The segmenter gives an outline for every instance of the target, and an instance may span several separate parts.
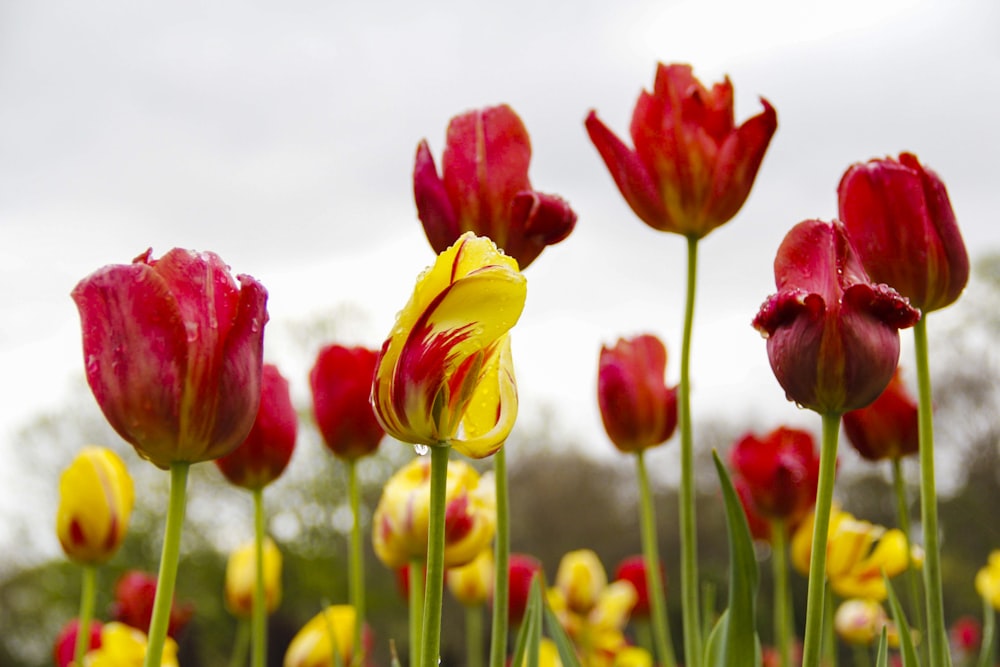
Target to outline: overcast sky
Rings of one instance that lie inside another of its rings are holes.
[[[762,95],[776,107],[780,124],[748,202],[738,217],[703,241],[693,365],[695,415],[813,422],[786,402],[767,365],[764,343],[748,323],[773,287],[771,263],[780,239],[793,224],[810,217],[832,218],[836,211],[835,188],[844,169],[854,162],[911,150],[945,179],[972,255],[1000,247],[1000,128],[1000,5],[994,1],[690,2],[328,2],[15,2],[0,4],[0,299],[0,447],[13,447],[15,427],[39,410],[56,406],[82,372],[78,316],[69,294],[76,282],[105,263],[125,263],[151,245],[157,257],[173,246],[216,251],[238,272],[253,274],[271,290],[268,358],[284,364],[281,324],[355,303],[368,315],[349,342],[379,346],[419,273],[433,258],[415,215],[410,179],[415,146],[426,137],[439,161],[448,119],[467,109],[508,102],[521,115],[533,140],[532,185],[566,197],[580,217],[570,239],[549,249],[528,270],[529,302],[515,333],[515,359],[525,419],[550,406],[565,432],[607,448],[593,397],[600,344],[648,330],[665,338],[672,357],[667,376],[676,382],[682,306],[684,241],[645,227],[626,206],[586,136],[582,121],[590,108],[624,137],[639,90],[651,86],[656,62],[690,62],[706,85],[728,73],[735,87],[738,121],[758,113]],[[305,369],[293,369],[296,395],[305,397]]]

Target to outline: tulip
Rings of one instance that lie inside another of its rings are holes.
[[[756,509],[766,517],[794,523],[810,511],[815,503],[819,469],[819,459],[812,435],[805,431],[785,427],[781,427],[760,438],[752,434],[744,435],[736,444],[730,454],[731,464],[739,476],[745,481]]]
[[[218,255],[174,249],[156,261],[148,250],[130,264],[103,267],[80,282],[71,293],[80,312],[87,380],[110,425],[144,457],[165,470],[175,461],[191,463],[219,458],[239,445],[252,427],[260,398],[263,329],[267,319],[265,289],[250,276],[238,275],[238,285]]]
[[[114,600],[111,607],[111,614],[114,619],[144,632],[148,632],[153,611],[153,603],[157,587],[156,576],[136,570],[131,570],[121,576],[114,589]],[[193,606],[190,602],[177,605],[176,601],[172,606],[169,618],[167,635],[177,638],[195,612]]]
[[[123,461],[112,451],[103,447],[89,446],[84,448],[62,474],[60,480],[60,499],[57,515],[57,533],[64,552],[73,561],[87,565],[96,565],[107,561],[117,552],[124,538],[134,502],[133,482]]]
[[[314,617],[299,630],[290,643],[284,656],[283,667],[332,667],[337,664],[351,665],[354,654],[353,638],[356,615],[353,608],[348,605],[331,605]],[[363,642],[367,645],[371,643],[371,636],[366,632]],[[371,652],[366,645],[366,655]]]
[[[843,424],[848,440],[863,458],[873,461],[895,459],[917,453],[919,449],[918,404],[909,394],[897,370],[887,387],[869,406],[843,414]]]
[[[871,599],[855,598],[844,601],[838,608],[834,617],[834,627],[837,634],[842,640],[851,645],[860,646],[869,646],[879,637],[883,627],[889,628],[889,620],[887,614],[879,602]]]
[[[653,92],[642,91],[635,106],[630,131],[635,149],[629,148],[602,123],[593,110],[586,116],[586,129],[622,194],[636,215],[654,229],[677,233],[690,238],[701,238],[734,217],[747,198],[765,152],[777,126],[776,112],[762,97],[763,112],[735,127],[732,86],[728,78],[708,90],[693,76],[691,66],[658,64]]]
[[[288,382],[274,365],[264,364],[262,373],[260,405],[253,425],[245,440],[232,452],[214,461],[230,483],[251,490],[262,489],[280,476],[287,466],[294,450],[297,431],[297,416],[291,400]]]
[[[627,558],[621,561],[615,571],[614,580],[624,580],[632,584],[637,594],[637,600],[631,612],[631,618],[648,618],[650,614],[650,602],[648,594],[645,558],[639,554]],[[664,577],[663,568],[660,563],[661,579]]]
[[[371,396],[377,418],[385,430],[399,441],[428,446],[450,445],[463,454],[477,459],[489,456],[502,446],[516,419],[517,405],[509,332],[521,315],[526,297],[526,282],[513,259],[500,253],[490,240],[467,233],[438,257],[434,265],[420,276],[411,300],[399,314],[393,332],[380,349]]]
[[[333,454],[346,460],[354,460],[375,452],[385,433],[374,415],[370,400],[377,353],[366,348],[328,345],[320,351],[309,376],[316,422],[325,443]]]
[[[839,414],[868,405],[884,390],[895,370],[899,353],[898,329],[913,326],[920,314],[890,287],[871,283],[851,245],[842,223],[810,220],[798,224],[787,234],[778,251],[774,266],[778,292],[767,299],[752,323],[766,338],[771,367],[790,400],[824,415]]]
[[[228,610],[238,617],[249,618],[252,610],[253,594],[256,576],[255,543],[251,542],[232,552],[228,560],[225,575],[225,597]],[[281,582],[282,556],[280,550],[270,538],[265,538],[264,543],[264,558],[265,608],[268,614],[274,613],[280,603],[282,592]]]
[[[493,552],[492,547],[486,547],[473,560],[465,565],[451,568],[446,573],[446,584],[453,597],[463,605],[469,607],[475,607],[485,604],[492,594],[493,576]]]
[[[75,618],[67,623],[58,634],[53,647],[53,656],[56,667],[71,667],[74,659],[74,655],[80,628],[80,620]],[[103,624],[97,620],[89,623],[89,642],[85,641],[85,651],[89,651],[100,647]]]
[[[956,653],[960,656],[971,656],[979,649],[982,636],[982,626],[976,618],[969,616],[962,616],[954,621],[949,632],[950,643]]]
[[[524,269],[548,246],[564,240],[575,227],[576,215],[565,201],[558,197],[533,190],[527,175],[531,154],[528,132],[517,115],[507,104],[468,112],[455,117],[449,123],[440,177],[426,140],[420,142],[416,155],[413,177],[416,206],[428,240],[435,252],[442,253],[466,231],[489,237]]]
[[[979,570],[975,578],[975,588],[978,594],[992,606],[995,610],[1000,610],[1000,550],[995,550],[990,553],[987,565]]]
[[[603,345],[600,356],[598,380],[598,400],[603,422],[610,439],[619,450],[626,453],[635,452],[663,443],[671,437],[677,424],[677,388],[668,388],[664,380],[667,357],[663,343],[653,335],[641,335],[631,339],[620,339],[612,349]]]
[[[87,654],[83,667],[142,667],[147,653],[147,637],[142,631],[121,623],[114,622],[103,625],[100,647]],[[164,645],[160,664],[166,667],[177,667],[177,645],[173,640],[168,638]]]
[[[955,302],[969,279],[969,260],[945,186],[936,173],[922,166],[914,154],[902,153],[898,160],[886,158],[853,165],[844,173],[838,188],[839,214],[868,273],[874,281],[887,284],[909,299],[911,304],[926,314]]]
[[[544,576],[541,561],[529,555],[516,553],[510,554],[508,571],[509,597],[508,617],[510,624],[516,625],[521,623],[526,612],[532,582],[535,576]]]
[[[376,555],[388,568],[397,568],[414,560],[424,560],[427,552],[430,500],[430,465],[426,458],[417,458],[395,473],[385,484],[373,518],[373,543]],[[487,477],[481,478],[472,467],[462,461],[449,461],[448,466],[446,499],[445,546],[445,567],[456,567],[468,564],[490,543],[495,529],[495,514],[492,485]]]

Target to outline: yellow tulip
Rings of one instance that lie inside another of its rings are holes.
[[[353,657],[353,638],[356,615],[354,608],[348,605],[333,605],[311,619],[293,638],[286,652],[282,667],[333,667],[337,661],[333,654],[336,650],[342,665],[350,665]]]
[[[451,568],[446,573],[446,581],[449,591],[463,606],[472,607],[485,604],[492,594],[494,570],[494,560],[492,546],[488,545],[469,563],[465,565]]]
[[[1000,550],[993,550],[989,556],[987,565],[980,569],[975,578],[975,588],[979,595],[990,603],[995,609],[1000,610]]]
[[[89,446],[84,448],[62,474],[59,485],[60,497],[56,521],[59,540],[65,553],[71,560],[84,564],[100,564],[111,558],[116,552],[124,539],[134,500],[133,482],[122,460],[112,451],[101,447]]]
[[[147,636],[141,631],[119,622],[104,624],[101,634],[101,647],[86,654],[83,663],[85,667],[143,667],[147,648]],[[178,667],[177,656],[177,646],[173,639],[167,637],[163,649],[161,667]]]
[[[415,560],[425,560],[427,548],[430,502],[430,461],[425,457],[420,457],[403,467],[387,481],[373,517],[373,544],[376,555],[389,568],[399,568]],[[461,461],[449,461],[446,486],[445,543],[444,566],[450,568],[468,564],[490,543],[495,532],[496,522],[495,492],[491,476],[484,475],[482,479],[472,467]]]
[[[580,614],[588,614],[596,604],[598,597],[607,587],[607,577],[604,567],[596,553],[587,548],[566,553],[561,560],[557,572],[555,585],[564,595],[569,611]]]
[[[252,611],[253,599],[256,577],[256,560],[255,543],[251,541],[233,552],[227,562],[225,581],[225,593],[226,605],[230,612],[239,617],[250,618]],[[280,604],[282,592],[281,582],[282,556],[280,550],[270,538],[265,538],[263,548],[265,607],[268,614],[273,613]]]
[[[439,255],[435,263],[420,276],[410,301],[399,314],[390,336],[383,344],[377,362],[371,397],[378,421],[391,436],[404,442],[429,446],[452,446],[473,459],[489,456],[502,446],[514,423],[517,411],[517,398],[508,333],[520,317],[526,299],[526,282],[514,259],[503,254],[488,238],[475,236],[470,231]]]
[[[834,617],[834,628],[839,637],[847,644],[861,646],[869,646],[880,637],[882,628],[888,624],[888,618],[880,603],[876,600],[855,598],[846,600],[838,608]]]

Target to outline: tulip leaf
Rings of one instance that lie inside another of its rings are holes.
[[[525,612],[515,642],[514,652],[510,664],[520,666],[525,664],[525,655],[528,655],[529,665],[537,664],[538,648],[539,639],[535,639],[540,633],[542,610],[542,600],[540,592],[540,578],[537,574],[532,577],[532,582],[529,591],[528,603],[525,608]],[[534,641],[534,655],[535,663],[530,663],[531,657],[532,641]]]
[[[902,655],[903,667],[919,667],[918,658],[910,628],[898,598],[889,579],[883,571],[882,575],[886,588],[892,617],[897,627],[900,640],[900,647]]]
[[[725,508],[730,550],[730,568],[728,608],[714,628],[706,649],[705,664],[709,667],[746,667],[748,656],[754,656],[752,664],[757,665],[761,663],[759,644],[755,627],[757,586],[759,573],[748,523],[741,503],[728,474],[717,453],[713,450],[713,456],[722,489]]]
[[[887,630],[884,625],[881,630],[881,634],[877,652],[876,667],[888,667],[888,645]]]
[[[555,643],[558,651],[559,657],[563,667],[580,667],[580,663],[572,644],[555,613],[545,604],[544,609],[545,623],[548,634]]]
[[[996,633],[995,629],[996,623],[996,612],[989,600],[983,596],[983,628],[980,651],[978,662],[978,667],[990,667],[994,664]]]

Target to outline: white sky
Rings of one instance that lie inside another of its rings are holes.
[[[0,407],[0,451],[15,446],[14,428],[40,409],[57,405],[82,369],[78,318],[69,293],[77,281],[103,264],[127,262],[150,245],[157,256],[174,246],[216,251],[239,272],[253,274],[271,290],[268,355],[281,366],[289,356],[279,325],[350,302],[370,314],[353,341],[378,346],[431,254],[415,216],[410,179],[415,146],[425,136],[439,161],[448,118],[466,109],[507,102],[521,115],[533,139],[532,183],[569,200],[579,215],[578,228],[566,242],[548,249],[528,270],[529,302],[514,339],[524,419],[548,406],[569,435],[607,448],[594,399],[598,349],[620,336],[649,331],[665,338],[672,357],[667,376],[676,382],[684,269],[684,240],[648,229],[627,208],[582,129],[590,108],[624,137],[639,89],[651,86],[656,62],[690,62],[706,84],[728,72],[736,89],[738,121],[758,112],[763,95],[777,108],[780,124],[749,201],[736,219],[703,241],[693,366],[695,415],[812,425],[812,418],[787,404],[767,365],[764,344],[748,323],[773,286],[770,262],[785,231],[803,218],[835,216],[835,189],[843,169],[854,162],[911,149],[946,180],[971,253],[1000,248],[1000,174],[995,156],[1000,155],[1000,4],[991,1],[701,2],[376,2],[368,3],[294,2],[40,3],[14,0],[0,6]],[[305,396],[305,374],[288,370],[298,396]]]

